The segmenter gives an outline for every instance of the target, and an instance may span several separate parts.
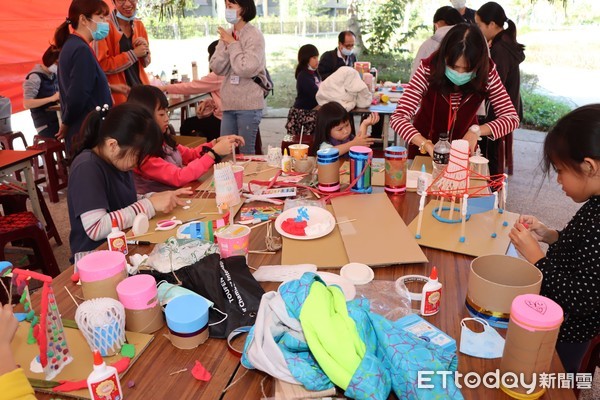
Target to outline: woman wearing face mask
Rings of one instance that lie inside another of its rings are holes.
[[[514,107],[499,77],[494,64],[489,58],[487,45],[484,37],[476,25],[461,23],[453,27],[445,36],[438,50],[428,58],[423,60],[404,92],[391,118],[391,126],[409,145],[409,158],[414,158],[418,150],[423,154],[433,155],[433,148],[440,132],[448,132],[451,140],[463,138],[469,142],[470,149],[473,153],[480,136],[488,136],[494,139],[500,138],[517,128],[519,119]],[[488,99],[496,112],[496,119],[478,126],[476,113],[482,101]]]
[[[241,153],[248,154],[254,154],[256,137],[265,104],[265,92],[257,80],[263,83],[267,82],[265,71],[266,62],[265,55],[265,42],[262,33],[255,27],[249,23],[256,15],[256,7],[253,0],[225,0],[227,21],[232,25],[232,29],[218,28],[220,39],[215,52],[210,61],[210,67],[215,74],[224,76],[221,92],[223,114],[221,124],[221,136],[232,134],[242,136],[245,140],[245,145],[239,148]]]
[[[57,69],[57,63],[59,54],[58,49],[51,45],[44,53],[42,57],[42,64],[36,64],[26,77],[23,83],[23,104],[26,109],[30,109],[31,115],[38,135],[49,138],[53,138],[59,129],[59,124],[56,112],[48,110],[48,107],[57,104],[59,99]]]
[[[314,109],[317,105],[316,96],[321,80],[319,72],[317,70],[319,63],[319,51],[313,44],[308,44],[301,47],[298,52],[298,64],[295,71],[297,95],[293,106],[289,111],[286,127],[288,135],[300,135],[302,127],[304,127],[304,134],[311,135],[315,130],[316,112]]]
[[[524,114],[520,94],[520,73],[519,64],[525,60],[524,46],[516,41],[516,25],[506,15],[503,9],[498,3],[488,2],[478,9],[475,18],[477,24],[490,44],[490,55],[496,65],[500,78],[506,89],[508,94],[520,117]],[[492,174],[504,173],[506,168],[509,174],[512,174],[513,164],[512,149],[513,137],[512,132],[499,141],[482,140],[482,152],[489,161],[490,170]],[[488,104],[486,117],[482,121],[495,120],[495,110]]]
[[[113,85],[113,96],[115,105],[125,102],[130,88],[136,85],[146,85],[150,83],[144,68],[150,64],[151,60],[147,33],[142,21],[136,18],[138,0],[113,0],[115,8],[110,14],[109,20],[110,28],[108,36],[103,40],[93,42],[92,46],[100,64],[107,76],[109,83],[116,86],[119,91],[115,91]]]
[[[87,114],[98,106],[113,105],[108,82],[89,44],[93,40],[102,40],[108,34],[109,26],[106,20],[109,10],[108,5],[101,0],[73,0],[69,8],[68,17],[56,30],[54,38],[54,45],[60,50],[58,74],[61,104],[62,124],[56,138],[65,139],[65,146],[69,154],[72,142],[78,133]]]

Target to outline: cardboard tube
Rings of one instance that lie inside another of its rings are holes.
[[[176,347],[180,349],[193,349],[204,343],[207,339],[209,335],[208,325],[203,330],[196,334],[192,336],[187,336],[189,335],[182,336],[179,334],[170,330],[169,335],[170,340],[172,344]]]
[[[154,307],[143,310],[133,310],[125,308],[126,322],[126,329],[129,331],[149,334],[157,331],[164,325],[164,321],[160,305],[157,303]]]
[[[118,284],[126,278],[127,273],[125,270],[109,278],[97,281],[89,282],[81,281],[84,300],[88,300],[96,298],[107,297],[112,298],[118,301],[118,296],[116,288]]]

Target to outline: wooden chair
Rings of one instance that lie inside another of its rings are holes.
[[[34,146],[27,147],[31,150],[41,150],[45,152],[34,160],[34,177],[36,184],[45,183],[44,190],[48,193],[50,201],[54,203],[59,202],[58,191],[68,186],[68,174],[66,164],[66,156],[64,143],[52,138],[47,138],[39,136],[34,136]]]

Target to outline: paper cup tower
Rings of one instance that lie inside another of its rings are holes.
[[[231,207],[240,203],[240,196],[238,187],[231,164],[227,163],[219,163],[214,165],[214,184],[217,204],[226,204]]]

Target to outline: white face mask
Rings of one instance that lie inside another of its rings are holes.
[[[344,47],[344,48],[341,49],[341,53],[345,56],[349,56],[353,54],[354,53],[354,49],[348,49]]]
[[[58,66],[57,64],[52,64],[51,66],[47,67],[49,71],[50,72],[54,74],[58,73],[57,72]]]
[[[460,352],[474,357],[491,359],[502,357],[505,341],[505,339],[492,327],[484,320],[480,318],[464,318],[461,323]],[[479,333],[474,332],[467,327],[465,323],[468,320],[473,320],[483,325],[484,331]]]
[[[450,1],[455,9],[460,10],[466,7],[466,0],[450,0]]]
[[[225,17],[227,22],[233,24],[237,24],[235,23],[239,22],[239,18],[237,14],[237,10],[235,9],[231,9],[227,8],[225,11]]]

